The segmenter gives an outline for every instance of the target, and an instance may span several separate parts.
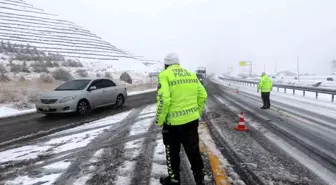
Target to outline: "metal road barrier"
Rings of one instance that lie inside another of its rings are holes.
[[[280,88],[283,88],[285,93],[287,93],[287,89],[293,90],[292,91],[294,96],[296,90],[300,90],[303,91],[303,97],[305,97],[306,92],[313,92],[317,95],[315,95],[316,99],[318,99],[318,95],[319,93],[323,94],[327,94],[331,95],[331,102],[334,102],[334,99],[336,94],[336,90],[334,89],[322,88],[312,87],[308,87],[291,85],[277,84],[273,84],[273,88],[276,87],[278,93]],[[222,80],[224,80],[234,82],[238,82],[239,84],[243,84],[247,86],[252,86],[254,87],[258,85],[258,82],[250,80],[235,79],[223,77],[218,77]]]

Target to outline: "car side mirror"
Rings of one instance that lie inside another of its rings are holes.
[[[89,89],[89,91],[92,91],[97,89],[97,87],[95,86],[91,86]]]

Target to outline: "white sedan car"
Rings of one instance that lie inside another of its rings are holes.
[[[116,85],[111,79],[105,78],[96,78],[92,79],[79,79],[73,80],[66,82],[58,87],[53,91],[45,93],[40,96],[38,101],[36,105],[37,112],[43,113],[47,115],[58,113],[65,113],[76,112],[81,115],[84,115],[88,113],[92,110],[97,108],[106,106],[115,105],[117,108],[122,107],[126,100],[127,96],[127,88],[123,85]]]

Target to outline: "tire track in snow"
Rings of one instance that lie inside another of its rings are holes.
[[[160,185],[159,178],[162,177],[168,176],[167,168],[166,163],[165,147],[163,143],[162,136],[161,132],[160,134],[157,134],[156,139],[156,146],[155,146],[152,160],[151,175],[150,174],[151,178],[149,185]]]
[[[38,159],[20,163],[9,166],[2,166],[3,170],[2,172],[8,171],[8,169],[15,168],[21,168],[20,171],[30,171],[36,168],[42,168],[43,166],[52,164],[73,158],[74,158],[78,157],[78,153],[80,153],[87,152],[91,150],[96,151],[102,149],[106,149],[114,147],[118,145],[123,145],[123,144],[131,141],[138,140],[145,137],[155,139],[155,138],[152,133],[143,133],[145,134],[140,134],[119,139],[114,139],[112,142],[106,141],[100,145],[96,145],[90,148],[86,147],[83,147],[74,149],[59,153],[56,155],[48,156],[50,155],[41,155]],[[15,171],[11,172],[6,173],[15,175],[18,172]],[[156,135],[159,131],[153,131]],[[47,159],[47,158],[51,158],[52,159]],[[115,154],[115,149],[114,152]]]
[[[118,170],[118,175],[115,182],[116,185],[120,184],[121,185],[134,184],[138,185],[143,184],[148,184],[149,180],[145,177],[150,173],[151,161],[154,146],[153,145],[153,138],[148,136],[155,136],[155,132],[151,133],[155,130],[154,117],[154,113],[151,118],[140,121],[138,121],[132,125],[131,129],[129,133],[130,137],[135,136],[133,135],[143,134],[147,133],[147,137],[142,138],[140,142],[136,145],[130,147],[126,142],[125,149],[129,149],[132,151],[128,152],[128,156],[122,166]],[[148,114],[152,114],[156,109],[156,105],[150,105],[145,108],[141,113],[140,118],[148,117]],[[126,152],[125,156],[127,156]]]
[[[191,167],[186,154],[183,148],[183,146],[181,146],[181,150],[180,154],[181,160],[180,168],[181,172],[180,171],[181,184],[186,185],[195,185],[195,183],[193,175],[191,169]]]
[[[133,124],[124,132],[123,136],[107,141],[112,143],[120,140],[124,141],[113,145],[107,149],[110,152],[106,152],[102,161],[95,175],[89,180],[87,184],[115,184],[126,185],[131,183],[134,172],[135,174],[134,168],[135,169],[143,148],[146,139],[149,140],[154,140],[153,133],[149,132],[149,128],[153,125],[153,116],[149,117],[149,113],[150,114],[154,113],[152,109],[156,107],[152,105],[145,108],[143,110],[138,116],[134,118]]]
[[[141,138],[139,139],[133,140],[126,143],[121,143],[114,145],[105,150],[105,153],[103,157],[98,166],[96,171],[92,177],[87,183],[88,185],[105,184],[114,184],[118,177],[117,174],[122,170],[124,171],[120,172],[126,175],[127,173],[127,165],[130,166],[130,164],[125,164],[126,159],[127,160],[131,160],[138,155],[136,152],[138,145],[142,143],[142,139]]]
[[[86,161],[90,159],[93,155],[95,151],[91,150],[84,153],[79,154],[79,156],[63,174],[56,180],[55,184],[65,185],[69,184],[73,184],[73,183],[78,176],[81,171],[82,164]],[[136,117],[140,114],[141,108],[133,110],[126,118],[126,122],[124,125],[120,125],[116,128],[114,127],[110,128],[108,132],[103,133],[88,145],[88,147],[97,145],[98,144],[110,139],[111,137],[114,138],[119,136],[117,135],[122,135],[122,133],[128,130],[129,126],[133,124]],[[112,135],[112,137],[110,132],[115,130],[119,130],[118,131],[117,133]]]
[[[152,165],[152,159],[154,154],[155,142],[155,137],[146,137],[143,144],[140,154],[139,158],[138,156],[138,161],[136,165],[135,170],[136,175],[132,178],[131,185],[147,185],[150,181],[150,176]],[[154,119],[153,122],[151,126],[148,131],[150,133],[155,136],[155,131],[153,134],[153,132],[157,127],[155,124]]]
[[[100,180],[101,183],[96,183],[92,180],[93,178],[92,172],[97,172],[100,168],[91,168],[94,166],[100,167],[102,163],[107,164],[112,164],[115,166],[110,168],[116,169],[121,165],[124,159],[116,157],[111,157],[111,155],[117,156],[118,152],[120,157],[124,153],[123,149],[124,143],[146,137],[153,137],[152,134],[144,132],[131,136],[127,136],[130,130],[124,127],[121,129],[117,129],[110,133],[110,135],[115,135],[112,139],[104,141],[95,145],[88,144],[100,135],[97,135],[107,130],[106,128],[95,128],[106,124],[110,127],[116,128],[123,126],[119,120],[123,119],[126,121],[128,113],[119,114],[114,116],[110,116],[110,120],[104,120],[108,123],[95,122],[51,135],[51,137],[44,139],[38,139],[35,143],[1,152],[0,153],[0,161],[9,161],[8,165],[14,164],[10,160],[13,160],[17,162],[12,168],[4,168],[4,173],[0,173],[1,182],[15,182],[14,184],[37,182],[36,183],[44,182],[53,183],[55,179],[67,170],[68,166],[62,168],[54,172],[49,176],[46,171],[41,169],[48,165],[52,166],[53,165],[66,162],[70,166],[70,162],[75,160],[78,158],[78,154],[92,153],[103,153],[103,154],[96,163],[91,160],[82,162],[82,169],[79,173],[82,178],[74,177],[74,183],[79,184],[83,184],[87,181],[92,182],[91,184],[101,184],[105,182]],[[140,121],[145,120],[148,114],[145,114],[131,119]],[[76,134],[80,129],[88,129],[88,127],[92,127],[92,131]],[[114,132],[124,130],[125,130],[122,134]],[[55,146],[49,146],[49,143],[55,143]],[[107,154],[111,148],[112,154]],[[50,179],[39,178],[44,176]],[[94,154],[92,159],[95,158],[96,154]],[[82,135],[77,139],[77,135]],[[36,173],[37,169],[40,172]]]
[[[99,129],[93,129],[89,131],[70,135],[66,135],[63,137],[47,139],[42,141],[38,140],[33,143],[21,146],[4,151],[0,152],[0,173],[4,177],[0,179],[6,179],[3,174],[6,173],[7,178],[11,178],[16,176],[20,174],[30,173],[38,168],[42,168],[47,165],[64,161],[68,161],[70,159],[76,158],[81,151],[90,150],[87,146],[91,141],[98,137],[100,133],[104,132],[104,127]],[[108,127],[112,127],[119,123],[118,121],[126,118],[130,111],[124,113],[107,117],[107,118],[103,120],[107,123]],[[93,122],[90,124],[84,125],[76,128],[65,131],[60,132],[61,136],[65,132],[70,132],[76,130],[84,129],[88,127],[94,127],[103,123],[98,122]],[[35,176],[36,173],[30,176]],[[101,148],[95,149],[97,150]]]

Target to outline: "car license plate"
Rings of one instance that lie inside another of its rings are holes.
[[[49,111],[49,107],[45,107],[44,106],[43,111]]]

